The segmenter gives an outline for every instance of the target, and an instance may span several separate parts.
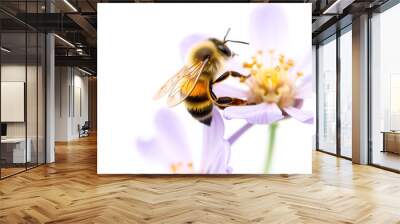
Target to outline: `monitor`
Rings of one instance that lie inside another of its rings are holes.
[[[1,134],[2,138],[3,136],[7,136],[7,124],[5,123],[1,123]]]

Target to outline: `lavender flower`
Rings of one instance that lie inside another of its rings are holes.
[[[247,98],[248,102],[255,105],[227,107],[224,111],[224,117],[227,119],[243,119],[252,124],[269,124],[287,117],[292,117],[302,122],[312,124],[314,119],[313,113],[301,109],[302,107],[304,98],[307,97],[311,87],[311,77],[303,77],[303,72],[294,72],[290,70],[294,65],[294,61],[290,59],[286,60],[284,55],[280,55],[278,59],[278,63],[274,63],[274,52],[270,51],[271,66],[267,67],[263,64],[264,56],[262,51],[258,51],[256,55],[253,57],[251,62],[244,63],[244,67],[250,72],[250,76],[245,82],[248,87]]]
[[[224,110],[224,117],[228,119],[243,119],[252,124],[269,124],[282,119],[292,117],[304,123],[313,123],[313,113],[302,110],[304,98],[308,97],[312,91],[311,88],[311,76],[303,76],[301,69],[305,64],[309,63],[308,50],[299,46],[300,51],[293,50],[290,54],[295,56],[296,62],[281,55],[275,58],[274,51],[269,49],[274,49],[278,52],[287,51],[287,45],[289,40],[290,32],[288,28],[290,25],[286,12],[281,6],[272,4],[258,7],[254,10],[251,17],[250,30],[250,44],[256,54],[252,59],[252,61],[244,64],[245,72],[252,75],[245,82],[248,87],[247,93],[243,94],[243,90],[239,90],[241,95],[254,105],[229,107]],[[263,54],[268,51],[270,54]],[[226,89],[226,87],[220,87]]]

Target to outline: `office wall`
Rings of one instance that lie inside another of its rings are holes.
[[[6,65],[1,66],[1,75],[2,73],[1,81],[5,82],[10,81],[18,81],[25,82],[25,73],[27,68],[27,107],[30,111],[36,111],[39,105],[40,109],[44,102],[42,101],[37,101],[37,93],[36,87],[37,83],[36,74],[36,66],[29,66],[25,67],[25,65],[12,64]],[[7,137],[25,137],[25,122],[9,122],[7,126]],[[36,124],[30,124],[37,121],[37,114],[36,113],[27,113],[28,133],[36,133]]]
[[[71,133],[73,138],[75,138],[79,137],[78,126],[79,125],[83,125],[85,121],[88,121],[88,79],[85,75],[85,78],[82,73],[75,69],[74,72],[73,88],[72,89],[73,99],[72,106],[73,106],[72,110],[72,114],[71,127],[72,125]]]
[[[69,105],[69,92],[70,76],[68,71],[69,67],[56,67],[55,72],[55,80],[56,78],[55,85],[55,122],[56,126],[55,131],[55,141],[64,141],[68,140],[68,131],[69,133],[68,119],[66,119],[70,116]]]
[[[55,141],[67,141],[79,138],[78,125],[83,125],[85,121],[88,121],[88,77],[84,76],[84,74],[77,69],[72,67],[56,67],[55,96],[55,121],[56,125],[55,129]]]
[[[97,79],[96,77],[92,77],[88,79],[88,88],[89,94],[88,96],[89,104],[88,108],[89,114],[90,130],[93,132],[97,132]]]
[[[27,166],[29,167],[34,166],[39,163],[44,163],[44,125],[44,96],[45,88],[42,70],[42,66],[32,65],[28,65],[17,63],[4,63],[1,67],[1,82],[24,82],[26,85],[26,90],[25,99],[26,106],[22,108],[22,112],[26,114],[26,120],[22,122],[5,122],[7,125],[7,138],[23,138],[27,137],[30,151],[27,154],[31,156],[28,160]],[[2,111],[10,109],[8,108],[1,108]],[[8,111],[12,113],[14,111]]]

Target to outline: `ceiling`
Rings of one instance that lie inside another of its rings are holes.
[[[4,36],[11,39],[7,41],[15,41],[14,45],[18,50],[17,45],[23,46],[20,32],[27,28],[31,31],[48,32],[54,32],[59,36],[55,38],[56,50],[56,65],[62,65],[79,66],[87,69],[95,73],[96,69],[97,45],[96,41],[97,37],[97,3],[113,2],[111,3],[128,2],[180,2],[178,1],[161,1],[115,0],[47,0],[47,8],[46,5],[46,0],[1,0],[0,5],[0,20],[3,33],[11,33]],[[320,41],[335,32],[339,20],[344,21],[340,24],[345,27],[347,18],[347,23],[351,23],[351,17],[367,10],[372,9],[386,2],[388,0],[262,0],[254,0],[249,2],[289,3],[312,3],[313,43]],[[196,1],[199,2],[216,2],[211,0]],[[248,2],[250,1],[237,1],[240,2]]]

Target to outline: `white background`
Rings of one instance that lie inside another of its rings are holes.
[[[157,109],[166,105],[165,99],[155,103],[152,98],[160,86],[183,66],[179,45],[183,38],[195,33],[201,33],[222,39],[227,29],[231,28],[229,39],[246,41],[250,39],[249,32],[250,15],[254,9],[263,4],[99,4],[98,13],[98,173],[116,173],[120,174],[147,173],[161,173],[165,172],[159,165],[146,163],[137,153],[134,142],[138,138],[149,138],[154,134],[153,125],[153,116]],[[272,169],[272,173],[311,173],[311,157],[313,126],[290,119],[280,123],[276,142],[277,146]],[[262,173],[264,163],[268,131],[267,126],[260,125],[252,128],[232,147],[231,165],[235,173]],[[297,54],[299,49],[307,56],[311,57],[311,4],[281,4],[284,8],[289,27],[285,44],[287,51],[284,55]],[[190,117],[182,104],[173,109],[182,119],[188,132],[188,140],[191,144],[194,157],[194,166],[198,167],[199,163],[202,128],[201,124]],[[239,60],[247,58],[255,52],[248,51],[248,45],[230,45],[231,49],[240,55]],[[225,121],[227,138],[242,125],[245,121]],[[311,58],[310,63],[303,67],[304,74],[311,74]],[[314,103],[312,99],[304,105],[310,110],[314,111]],[[281,38],[278,34],[271,32],[272,37]]]

